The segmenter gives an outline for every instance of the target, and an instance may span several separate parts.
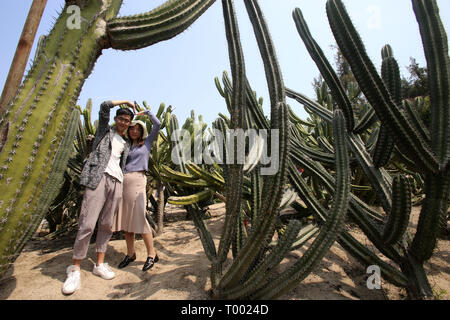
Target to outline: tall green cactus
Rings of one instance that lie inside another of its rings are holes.
[[[293,193],[287,193],[287,197],[283,197],[287,177],[297,170],[289,158],[290,125],[289,117],[293,116],[285,102],[285,89],[271,39],[257,0],[246,0],[245,4],[257,39],[266,72],[271,101],[271,118],[267,120],[262,110],[262,102],[257,100],[246,77],[233,1],[222,0],[232,73],[232,82],[224,75],[224,88],[216,81],[217,88],[225,100],[232,119],[223,115],[214,123],[214,127],[224,133],[230,128],[278,129],[280,133],[279,143],[274,145],[279,154],[279,170],[274,176],[260,176],[259,166],[228,164],[222,165],[224,180],[214,172],[209,173],[191,164],[180,165],[181,172],[171,172],[172,177],[191,183],[198,179],[214,190],[225,189],[226,217],[218,248],[214,245],[211,235],[203,222],[193,208],[188,206],[200,235],[205,252],[212,265],[211,272],[212,296],[219,299],[266,298],[276,298],[288,290],[309,273],[339,236],[350,197],[348,158],[345,141],[345,121],[341,111],[336,111],[334,124],[337,178],[336,183],[336,195],[333,207],[330,211],[323,209],[322,228],[313,245],[298,262],[281,275],[277,275],[277,267],[288,252],[300,247],[309,239],[317,234],[319,227],[311,225],[303,226],[296,220],[291,221],[275,243],[272,242],[282,206],[291,201]],[[208,196],[209,192],[207,189],[197,194],[178,198],[174,200],[193,201],[203,195]],[[230,248],[232,249],[233,262],[225,264]],[[297,174],[296,178],[302,180]]]
[[[439,12],[436,1],[413,0],[413,6],[419,25],[432,81],[431,90],[434,97],[431,107],[433,116],[432,134],[400,99],[398,68],[389,46],[384,47],[382,51],[383,63],[381,79],[368,57],[361,40],[340,0],[328,0],[326,8],[331,28],[341,51],[349,63],[359,85],[381,123],[377,144],[372,156],[357,134],[365,130],[347,128],[347,143],[377,192],[387,214],[384,223],[366,209],[352,200],[349,212],[350,216],[379,250],[383,254],[399,266],[403,275],[399,275],[399,270],[385,264],[381,265],[383,275],[388,281],[406,288],[411,298],[431,298],[432,291],[423,268],[423,263],[430,258],[436,245],[436,239],[443,222],[448,206],[449,187],[448,152],[450,116],[448,112],[449,82],[450,69],[446,34],[439,17]],[[425,176],[425,198],[420,215],[417,229],[413,239],[406,230],[411,208],[411,192],[408,180],[403,176],[394,177],[393,182],[382,167],[388,163],[389,158],[381,153],[393,149],[387,135],[392,136],[401,156],[407,163],[409,169]],[[343,233],[339,241],[352,255],[365,264],[380,264],[380,259],[373,255],[368,255],[364,246],[354,241],[350,244],[348,235]],[[305,22],[299,9],[295,9],[293,16],[303,41],[307,44],[312,42]],[[288,89],[290,94],[315,111],[327,121],[331,119],[329,111]],[[328,64],[316,58],[322,52],[315,46],[310,52],[321,72]],[[319,178],[327,184],[332,181],[321,173]],[[413,159],[418,165],[414,167],[409,164],[408,158]],[[345,109],[347,105],[340,103],[337,107]]]
[[[0,153],[0,187],[2,191],[0,198],[0,275],[4,272],[9,264],[13,262],[24,243],[32,232],[37,220],[40,220],[45,212],[38,211],[43,197],[49,195],[42,191],[51,174],[56,151],[61,143],[65,128],[85,80],[91,72],[103,49],[112,48],[123,50],[141,48],[170,38],[187,29],[215,0],[181,0],[169,1],[149,12],[129,17],[116,18],[123,0],[103,0],[97,1],[80,2],[82,19],[81,29],[71,28],[67,25],[69,15],[66,9],[70,2],[66,0],[66,6],[57,19],[53,28],[44,41],[32,67],[28,73],[17,94],[0,117],[0,131],[3,135]]]

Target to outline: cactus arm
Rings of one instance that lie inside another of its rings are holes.
[[[182,206],[193,204],[210,198],[214,195],[214,191],[209,189],[205,189],[205,190],[199,192],[191,195],[185,196],[172,196],[168,198],[168,202],[171,204],[176,205],[184,205]]]
[[[409,118],[414,124],[418,129],[420,134],[423,136],[426,141],[431,141],[431,135],[429,130],[420,117],[416,108],[416,102],[413,103],[408,100],[403,100],[402,104],[405,111]]]
[[[194,182],[197,178],[195,176],[181,172],[175,170],[163,164],[161,166],[161,172],[165,175],[171,180],[173,180],[181,182],[190,181]]]
[[[247,233],[244,222],[245,217],[245,213],[244,209],[242,209],[240,214],[236,217],[235,226],[236,224],[236,229],[234,233],[233,232],[232,245],[232,254],[233,258],[236,258],[239,252],[243,246],[245,242],[247,237]],[[245,206],[249,204],[246,202],[243,204]]]
[[[348,137],[348,141],[350,148],[352,152],[358,160],[363,170],[369,179],[373,188],[377,191],[377,195],[383,207],[386,211],[390,211],[392,203],[391,197],[392,193],[391,187],[392,183],[391,178],[387,172],[383,168],[377,169],[374,165],[371,157],[366,150],[365,146],[360,137],[349,133]]]
[[[219,79],[218,77],[215,77],[214,80],[216,88],[221,96],[225,98],[225,94],[224,89],[223,89]],[[226,117],[226,116],[220,113],[219,114],[221,117],[222,115]],[[224,73],[225,75],[225,72]]]
[[[292,142],[292,146],[301,151],[307,154],[313,159],[317,161],[319,161],[323,163],[330,164],[334,163],[334,154],[329,153],[327,152],[323,152],[314,148],[309,147],[306,145],[300,140],[293,140]]]
[[[225,26],[233,83],[233,87],[231,95],[231,129],[243,128],[245,105],[245,67],[239,32],[235,10],[233,2],[229,0],[223,0],[222,3]],[[236,222],[241,212],[242,187],[243,183],[243,165],[237,164],[228,164],[229,174],[226,183],[226,213],[224,225],[218,251],[218,258],[217,260],[218,266],[213,266],[213,269],[221,269],[221,265],[226,259],[234,234],[239,231]],[[234,145],[235,149],[230,151],[234,153],[233,157],[236,162],[237,149],[237,145]]]
[[[386,165],[389,161],[393,150],[395,145],[388,127],[384,124],[381,124],[372,157],[375,168],[380,168]]]
[[[92,106],[92,100],[93,99],[89,98],[85,108],[82,113],[84,118],[84,124],[87,131],[87,134],[95,135],[96,130],[92,124],[91,120]]]
[[[265,21],[261,10],[257,1],[253,0],[244,1],[250,20],[251,21],[263,61],[269,92],[272,108],[271,115],[271,119],[275,120],[275,124],[279,121],[277,111],[277,103],[285,101],[285,90],[280,67],[276,58],[275,48],[274,48],[267,25]]]
[[[322,222],[326,221],[327,213],[325,209],[315,196],[313,191],[310,189],[305,180],[298,172],[297,168],[294,166],[293,161],[290,161],[289,170],[289,180],[291,184],[301,199],[312,213],[317,220],[318,221]]]
[[[309,29],[300,9],[296,8],[293,12],[293,18],[297,29],[310,55],[315,62],[320,72],[331,91],[333,97],[339,107],[343,110],[349,130],[353,131],[355,123],[353,112],[353,108],[349,99],[345,93],[345,91],[331,65],[321,49],[316,42],[310,33]]]
[[[400,105],[402,101],[400,72],[398,65],[393,55],[393,51],[390,45],[386,45],[381,49],[382,61],[382,68],[381,73],[382,79],[386,86],[394,102],[398,105]]]
[[[408,283],[408,279],[399,271],[393,267],[389,264],[382,260],[377,256],[370,250],[363,245],[350,235],[347,231],[343,231],[337,241],[343,248],[362,264],[368,266],[372,265],[376,265],[380,267],[381,274],[382,278],[397,286],[402,287],[407,287]]]
[[[304,254],[296,263],[261,290],[255,294],[255,298],[270,299],[278,297],[296,285],[309,274],[314,267],[319,263],[325,254],[340,234],[348,207],[350,195],[350,173],[347,146],[345,139],[345,121],[342,111],[336,109],[333,124],[333,132],[335,140],[336,160],[336,195],[328,218],[313,243]]]
[[[278,242],[277,244],[271,251],[252,271],[250,276],[244,282],[239,284],[235,287],[221,292],[221,296],[225,299],[233,299],[247,297],[253,292],[266,285],[270,280],[269,276],[273,272],[275,267],[280,263],[288,252],[292,250],[292,246],[299,232],[301,225],[299,221],[291,219],[285,233]]]
[[[284,100],[285,98],[284,85],[271,38],[257,1],[245,1],[247,11],[253,26],[254,31],[262,57],[269,89],[271,104],[271,128],[279,130],[280,134],[279,155],[279,168],[278,173],[274,176],[268,176],[263,183],[263,194],[271,195],[262,201],[261,210],[261,215],[264,219],[259,219],[253,228],[244,246],[240,251],[235,263],[230,268],[223,277],[219,285],[219,289],[232,287],[237,284],[253,264],[255,259],[272,236],[274,230],[276,214],[277,214],[283,191],[286,169],[288,151],[289,123],[287,106]]]
[[[295,124],[300,124],[308,127],[312,127],[314,126],[312,123],[305,121],[300,118],[293,112],[292,108],[288,105],[289,115],[290,121]]]
[[[256,221],[260,212],[261,200],[262,193],[261,190],[261,177],[257,171],[255,169],[255,171],[251,173],[251,193],[252,197],[251,202],[251,222]]]
[[[263,112],[262,113],[262,108],[253,93],[253,91],[247,78],[244,80],[246,81],[246,85],[247,103],[249,111],[251,111],[252,115],[252,119],[255,121],[255,125],[259,128],[264,129],[270,129],[270,126]]]
[[[381,237],[381,230],[380,225],[383,221],[383,216],[373,210],[357,197],[351,193],[349,215],[373,243],[376,244],[383,254],[392,259],[399,261],[401,258],[398,248],[384,246]],[[312,195],[312,191],[309,190],[304,181],[297,173],[294,166],[290,171],[290,181],[297,191],[299,195],[311,210],[314,214],[317,220],[323,223],[326,219],[327,213],[320,203]],[[293,161],[297,161],[307,171],[318,177],[330,193],[335,193],[335,179],[318,163],[309,159],[306,155],[298,153],[291,155]]]
[[[445,220],[444,220],[447,212],[448,204],[450,178],[450,174],[448,171],[440,174],[427,174],[425,182],[425,197],[420,214],[416,233],[413,240],[410,250],[411,254],[420,262],[424,262],[430,258],[436,245],[437,237]]]
[[[385,173],[383,169],[379,170],[374,168],[371,156],[367,152],[364,145],[357,135],[349,134],[348,137],[348,142],[353,152],[368,176],[371,180],[373,187],[381,191],[381,199],[384,207],[390,210],[391,204],[391,192],[390,183],[387,173]],[[286,91],[288,95],[294,98],[301,103],[305,104],[319,114],[325,121],[330,122],[331,118],[330,116],[331,112],[319,104],[314,102],[308,98],[288,88]]]
[[[257,100],[253,93],[253,91],[249,83],[247,78],[245,79],[246,85],[247,109],[251,112],[251,118],[255,123],[256,127],[263,129],[270,129],[270,126],[261,109]],[[222,77],[224,85],[226,91],[232,91],[231,81],[230,81],[228,76],[226,72],[224,72]]]
[[[300,248],[310,239],[314,236],[320,231],[319,227],[313,224],[311,224],[301,229],[297,239],[294,242],[291,247],[291,251],[296,250]]]
[[[375,147],[376,141],[377,140],[380,127],[378,126],[379,127],[374,127],[365,143],[368,152],[372,153]],[[394,150],[398,151],[398,147],[397,149],[394,143]]]
[[[105,48],[109,47],[121,50],[132,50],[146,47],[159,42],[170,39],[187,29],[191,25],[216,1],[214,0],[178,0],[174,1],[169,1],[149,12],[131,16],[114,18],[108,21],[107,25],[108,43],[105,43]]]
[[[186,206],[187,210],[189,214],[193,217],[194,223],[198,230],[203,247],[204,247],[207,258],[211,261],[215,261],[217,255],[216,250],[213,239],[205,224],[205,223],[201,216],[194,210],[192,206]]]
[[[356,134],[361,134],[377,121],[377,119],[375,111],[372,107],[369,107],[366,111],[359,119],[355,127],[354,132]]]
[[[343,4],[340,0],[328,0],[326,8],[332,31],[338,44],[341,49],[344,56],[348,61],[361,88],[364,94],[376,112],[378,117],[382,123],[388,124],[395,136],[396,141],[400,147],[408,154],[413,154],[421,168],[435,172],[439,170],[439,163],[435,155],[428,144],[423,139],[401,111],[400,107],[393,102],[386,88],[372,63],[368,57],[363,44],[357,32],[352,24]]]
[[[450,141],[449,137],[450,123],[450,59],[448,53],[448,42],[446,33],[439,15],[439,9],[436,1],[412,0],[413,7],[419,27],[423,43],[424,51],[427,63],[430,85],[431,117],[432,149],[436,154],[442,167],[445,167],[450,157]]]
[[[317,139],[317,141],[322,150],[323,150],[327,153],[332,154],[334,154],[334,149],[330,143],[328,142],[327,138],[322,137],[324,136],[319,136]]]
[[[401,239],[407,228],[411,211],[411,189],[407,178],[401,174],[394,177],[393,184],[393,197],[392,210],[388,214],[388,219],[385,225],[382,238],[384,243],[389,244],[393,244]]]
[[[316,112],[320,117],[328,122],[332,122],[333,116],[332,112],[321,105],[314,101],[313,101],[304,95],[293,90],[288,88],[286,88],[286,95],[291,98],[295,99],[298,102],[303,105],[305,105],[309,108],[310,108]]]
[[[197,165],[193,163],[186,163],[186,168],[195,176],[200,179],[202,179],[206,181],[215,187],[222,189],[224,188],[225,182],[222,177],[218,177],[208,172]]]
[[[4,272],[8,265],[14,261],[20,253],[26,243],[35,231],[57,194],[64,180],[63,175],[67,167],[67,162],[72,154],[74,141],[80,119],[80,114],[78,109],[74,108],[70,116],[65,132],[56,144],[58,147],[52,162],[52,170],[47,178],[43,187],[42,195],[37,202],[32,215],[28,212],[18,220],[14,219],[10,219],[4,223],[0,222],[1,237],[0,240],[0,251],[2,254],[0,262],[0,273]],[[20,232],[10,229],[12,225],[21,230]],[[8,242],[4,240],[9,236],[12,231],[12,236]]]
[[[388,45],[385,45],[382,50],[382,78],[394,102],[399,106],[401,105],[401,84],[399,68],[397,63],[393,56],[392,48]],[[384,167],[389,161],[394,148],[395,144],[387,124],[381,123],[379,132],[373,155],[373,162],[376,168]]]

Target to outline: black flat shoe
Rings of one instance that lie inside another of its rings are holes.
[[[155,258],[149,257],[147,259],[143,266],[142,271],[146,271],[152,268],[154,264],[155,263],[159,261],[159,258],[157,254],[156,253]]]
[[[118,266],[119,269],[126,267],[128,264],[136,260],[136,254],[133,254],[132,258],[131,256],[130,258],[127,254],[124,259]]]

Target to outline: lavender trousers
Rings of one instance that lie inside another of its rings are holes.
[[[112,229],[113,219],[119,204],[122,197],[122,183],[116,179],[105,173],[96,189],[86,188],[79,218],[79,227],[76,239],[74,244],[73,259],[78,260],[83,260],[86,256],[91,238],[98,219],[98,227],[96,239],[96,252],[106,252],[107,246],[112,234]]]

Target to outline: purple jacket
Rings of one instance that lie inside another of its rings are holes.
[[[151,147],[158,135],[161,124],[157,117],[150,111],[146,109],[145,113],[151,120],[152,124],[152,128],[150,133],[145,140],[144,144],[140,147],[136,145],[130,148],[124,169],[124,173],[140,171],[148,171],[148,163]]]

